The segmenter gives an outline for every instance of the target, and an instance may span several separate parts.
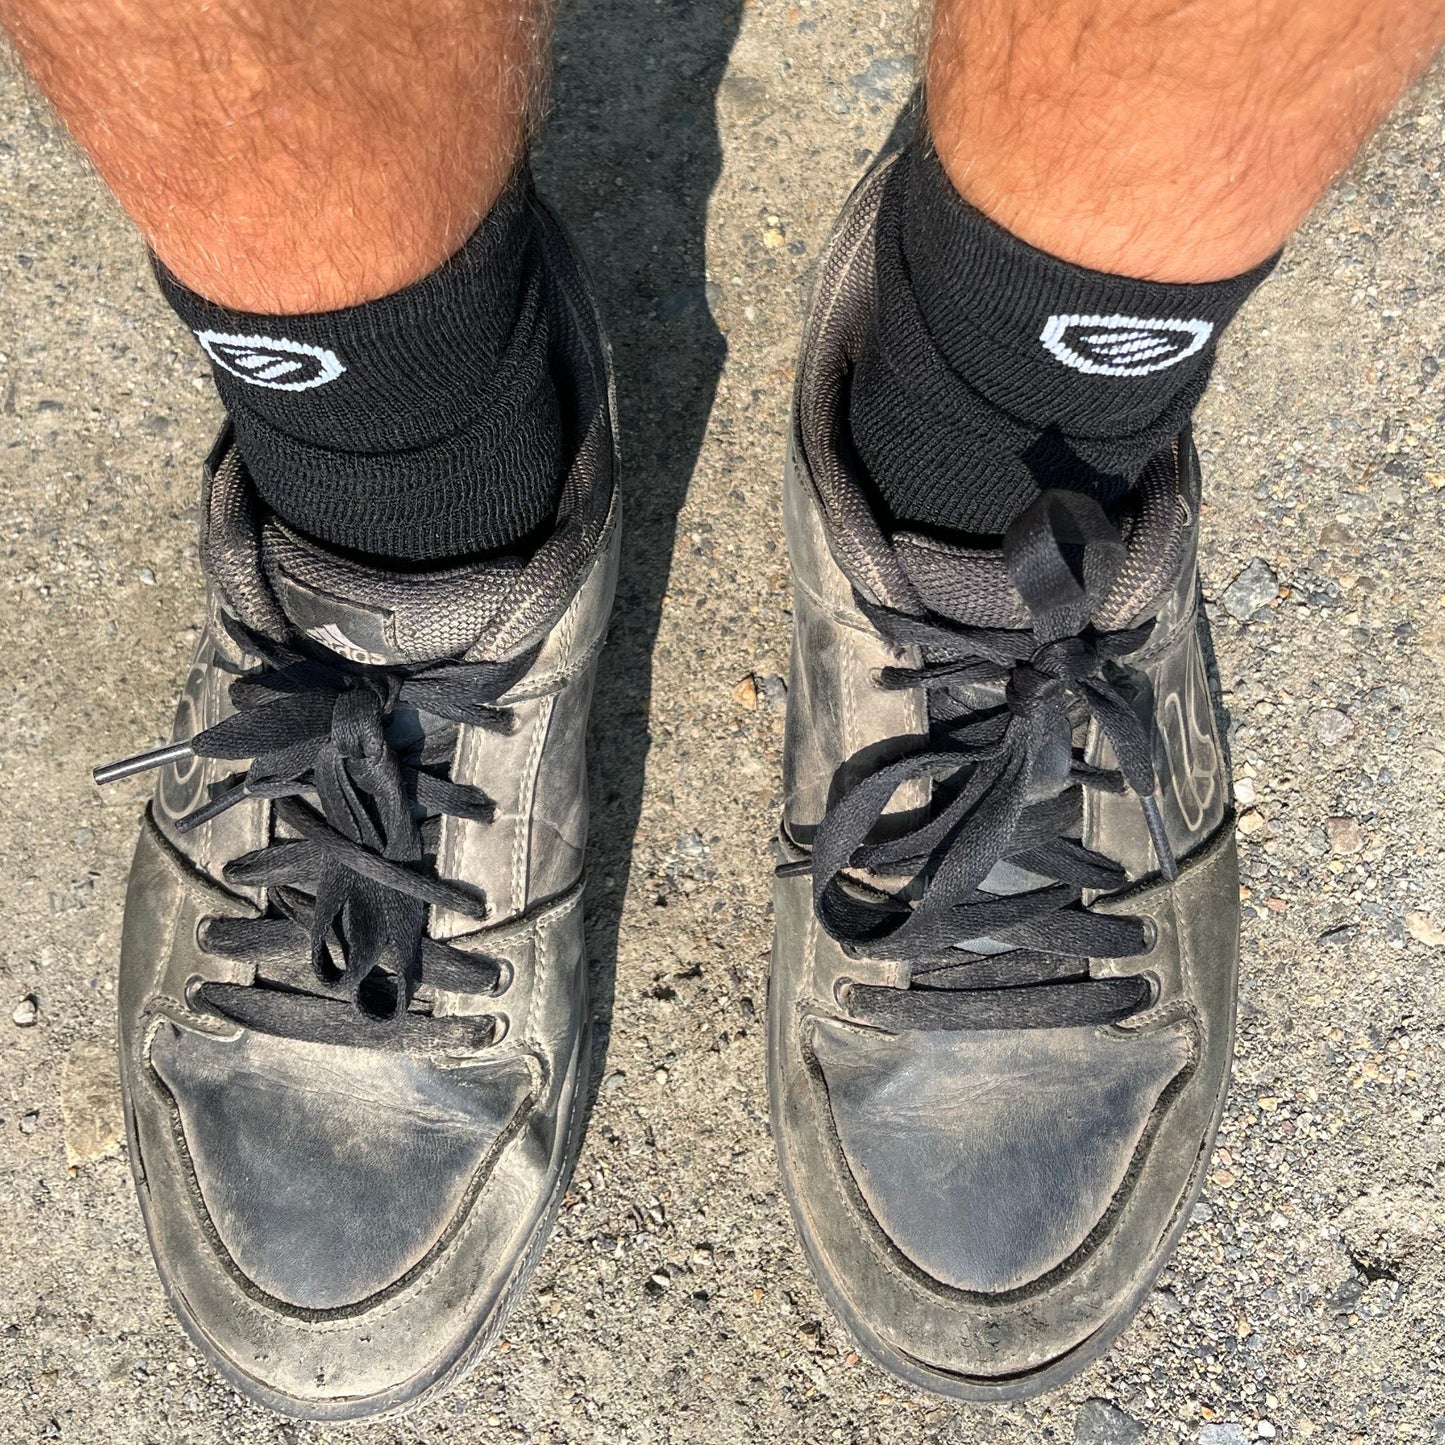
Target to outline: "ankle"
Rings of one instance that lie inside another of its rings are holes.
[[[855,369],[850,409],[852,439],[888,519],[896,525],[998,535],[1046,486],[1084,491],[1106,505],[1124,496],[1148,463],[1185,426],[1207,383],[1218,335],[1275,262],[1223,282],[1175,285],[1089,271],[1037,250],[988,220],[956,194],[928,140],[920,138],[899,158],[886,181],[875,240],[877,305]]]

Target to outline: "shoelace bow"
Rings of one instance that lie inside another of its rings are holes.
[[[857,781],[825,812],[809,858],[781,866],[783,875],[812,872],[814,909],[823,928],[851,956],[902,961],[909,972],[908,988],[847,982],[840,995],[852,1017],[884,1027],[951,1030],[1066,1026],[1117,1022],[1147,1005],[1152,989],[1143,976],[1092,978],[1087,959],[1141,956],[1153,946],[1146,919],[1093,912],[1083,905],[1083,890],[1117,891],[1127,880],[1122,866],[1078,841],[1084,787],[1138,795],[1164,877],[1178,874],[1157,802],[1151,731],[1122,691],[1132,672],[1118,663],[1145,643],[1154,625],[1100,632],[1089,625],[1125,557],[1124,543],[1095,502],[1078,494],[1050,490],[1011,528],[1004,545],[1005,564],[1032,617],[1032,631],[969,627],[936,616],[914,617],[856,598],[879,633],[899,647],[919,649],[920,666],[883,668],[876,685],[941,694],[927,747],[890,761]],[[886,841],[867,842],[899,786],[923,777],[935,781],[935,809],[925,821]],[[1095,769],[1073,750],[1074,727],[1091,715],[1114,749],[1118,769]],[[1043,885],[1005,894],[979,887],[1000,862],[1037,877]],[[911,903],[847,874],[851,868],[879,877],[913,876],[920,895]],[[980,685],[1004,692],[1001,706],[959,706],[956,689]]]
[[[96,770],[99,784],[193,757],[251,761],[248,769],[213,787],[210,799],[175,825],[187,832],[249,797],[274,799],[274,819],[290,833],[233,860],[221,869],[226,884],[266,888],[267,911],[259,918],[209,917],[197,935],[203,952],[255,965],[254,985],[208,981],[195,990],[205,1006],[248,1028],[285,1037],[396,1049],[481,1047],[492,1041],[496,1023],[491,1017],[433,1017],[408,1010],[419,984],[474,994],[501,992],[507,981],[506,963],[429,937],[427,907],[449,909],[481,922],[488,914],[482,891],[439,877],[425,862],[435,849],[442,814],[490,823],[495,804],[480,788],[447,777],[460,724],[508,733],[516,716],[496,702],[530,668],[535,652],[507,662],[448,662],[412,668],[369,666],[272,642],[229,617],[224,622],[237,644],[262,663],[230,684],[235,713],[185,741]],[[446,723],[398,742],[394,720],[399,709],[414,709]]]

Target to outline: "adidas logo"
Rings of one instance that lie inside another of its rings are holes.
[[[1088,315],[1054,315],[1049,318],[1039,338],[1047,350],[1065,365],[1089,375],[1139,376],[1167,368],[1198,352],[1212,336],[1213,324],[1208,321]]]
[[[223,370],[251,384],[282,390],[297,391],[325,385],[347,370],[334,351],[328,349],[282,338],[225,334],[211,331],[196,332],[198,341],[212,361]]]
[[[384,665],[389,660],[384,656],[364,648],[354,642],[333,622],[324,625],[306,629],[306,635],[330,650],[355,663],[367,665]]]

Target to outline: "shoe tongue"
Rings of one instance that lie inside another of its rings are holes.
[[[1183,556],[1183,531],[1188,518],[1179,491],[1173,457],[1153,462],[1129,499],[1128,511],[1112,519],[1124,543],[1124,558],[1092,618],[1097,626],[1120,627],[1147,613],[1176,578]],[[1031,614],[1010,576],[1002,548],[965,548],[919,534],[901,533],[891,539],[895,559],[922,603],[937,615],[974,627],[1020,629],[1032,626]]]
[[[487,630],[505,596],[505,585],[522,567],[518,559],[503,559],[435,573],[393,573],[333,553],[270,518],[261,525],[261,563],[268,588],[288,621],[313,642],[353,662],[374,665],[416,664],[466,654]]]
[[[1029,627],[1029,612],[1009,577],[1002,551],[954,546],[920,534],[900,533],[891,538],[895,558],[923,605],[933,614],[968,626],[1017,629]]]

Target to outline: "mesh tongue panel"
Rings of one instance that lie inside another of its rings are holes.
[[[1132,512],[1117,519],[1129,553],[1094,621],[1103,628],[1121,627],[1148,612],[1175,581],[1186,551],[1188,514],[1179,492],[1176,457],[1166,452],[1151,462],[1131,499]],[[1001,552],[952,546],[923,536],[904,533],[891,539],[895,555],[922,602],[935,613],[966,625],[999,628],[1021,628],[1029,626],[1028,612],[1007,574]]]
[[[356,661],[371,663],[416,663],[465,654],[491,627],[510,583],[521,569],[521,559],[505,559],[437,573],[394,574],[334,555],[271,519],[262,528],[260,556],[268,586],[292,624],[316,642]]]

